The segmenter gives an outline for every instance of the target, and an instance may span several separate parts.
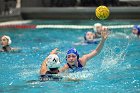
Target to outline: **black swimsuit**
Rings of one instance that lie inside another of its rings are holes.
[[[11,51],[11,47],[8,45],[3,47],[2,46],[2,50],[5,52],[7,52]]]
[[[98,42],[97,41],[93,41],[89,42],[90,41],[85,41],[85,43],[90,44],[98,44]]]
[[[55,81],[58,81],[62,79],[62,77],[57,75],[57,73],[60,71],[58,70],[55,72],[51,71],[51,68],[49,72],[48,70],[45,75],[41,75],[40,78],[40,80],[41,82],[46,81],[53,81],[51,80]],[[55,70],[54,68],[53,70]]]
[[[72,69],[72,72],[79,71],[81,71],[83,67],[79,60],[78,61],[78,66],[76,66],[72,67],[69,63],[67,63],[68,67]]]

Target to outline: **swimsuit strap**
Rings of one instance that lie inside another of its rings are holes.
[[[8,44],[7,46],[2,47],[3,50],[7,52],[11,50],[11,48]]]
[[[68,67],[72,69],[73,69],[71,65],[68,63],[67,62]]]
[[[83,67],[79,60],[78,61],[78,67],[81,68]]]
[[[79,60],[78,61],[78,67],[76,66],[74,67],[78,68],[82,68],[83,67]],[[67,62],[68,67],[72,69],[73,69],[71,65],[68,63]]]

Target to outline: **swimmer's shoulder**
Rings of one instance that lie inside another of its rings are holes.
[[[60,74],[61,72],[65,72],[69,67],[66,63],[64,66],[59,69]]]

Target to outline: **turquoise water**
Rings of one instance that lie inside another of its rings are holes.
[[[42,62],[52,49],[57,48],[61,49],[59,54],[61,61],[62,67],[66,63],[65,58],[66,51],[70,48],[74,47],[78,50],[80,55],[88,53],[92,50],[96,48],[97,44],[83,45],[75,45],[75,43],[80,42],[83,38],[84,33],[90,29],[83,30],[77,29],[0,29],[0,36],[5,35],[3,34],[9,35],[12,39],[12,47],[17,47],[21,48],[21,51],[16,53],[0,53],[0,61],[1,65],[0,70],[0,92],[5,93],[56,93],[54,92],[61,93],[119,93],[139,93],[140,91],[140,50],[140,43],[138,38],[131,35],[131,29],[124,29],[113,29],[106,42],[105,43],[104,47],[99,55],[88,61],[86,67],[89,70],[72,74],[69,75],[75,77],[82,79],[79,81],[53,81],[41,82],[27,83],[27,81],[34,80],[38,80],[40,66]],[[95,21],[91,20],[71,21],[73,20],[57,21],[59,20],[54,21],[48,20],[50,21],[35,21],[29,24],[65,24],[70,25],[68,24],[79,25],[93,25]],[[111,21],[100,21],[105,25],[123,25],[138,24],[140,21],[130,20],[113,20]]]

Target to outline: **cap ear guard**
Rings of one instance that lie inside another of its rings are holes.
[[[86,33],[84,36],[84,40],[86,41],[87,40],[86,37]]]
[[[140,34],[140,26],[138,24],[137,28],[138,26],[138,34]]]
[[[9,46],[12,42],[10,38],[8,41],[8,44]]]

